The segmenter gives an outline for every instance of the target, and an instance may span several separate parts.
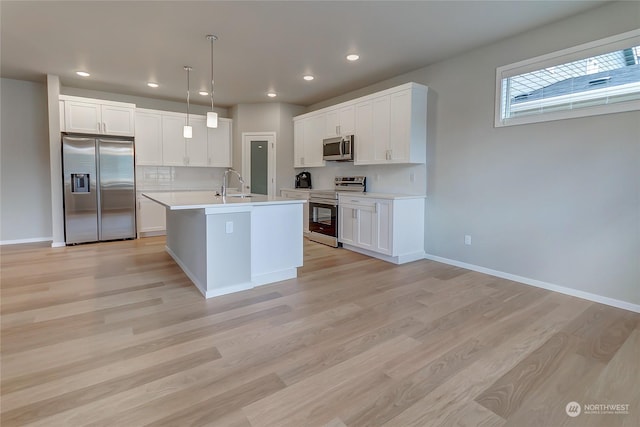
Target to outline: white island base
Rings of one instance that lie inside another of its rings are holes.
[[[263,196],[244,198],[229,197],[225,200],[208,194],[200,195],[196,192],[181,193],[150,193],[145,196],[165,206],[167,222],[167,251],[206,298],[227,294],[279,281],[297,277],[297,268],[303,264],[302,201]],[[191,203],[186,203],[188,197],[192,198]]]

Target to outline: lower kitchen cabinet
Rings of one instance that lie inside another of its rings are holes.
[[[155,235],[162,235],[166,234],[166,214],[164,206],[139,195],[138,198],[137,226],[137,235],[140,237]]]
[[[348,194],[339,194],[338,240],[345,248],[391,262],[400,264],[424,258],[424,208],[425,198],[421,196],[404,196],[382,195],[378,197],[371,195],[364,196]]]
[[[303,230],[304,234],[309,233],[309,203],[308,205],[309,197],[309,190],[301,189],[282,189],[280,192],[281,197],[290,199],[305,200],[308,202],[303,205]]]

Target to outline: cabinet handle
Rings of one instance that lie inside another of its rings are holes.
[[[103,133],[107,134],[105,133],[107,133],[107,129],[106,122],[103,122]]]
[[[340,134],[340,126],[336,125],[336,131],[335,129],[336,135],[338,135]]]
[[[378,207],[379,203],[375,202],[377,203],[374,203],[374,214],[377,214],[378,212]]]
[[[358,213],[357,209],[352,209],[352,217],[353,219],[357,219],[357,211]]]
[[[304,165],[304,157],[299,158],[301,159],[301,164]]]

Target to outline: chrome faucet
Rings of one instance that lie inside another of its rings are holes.
[[[228,174],[231,172],[236,174],[240,183],[240,192],[243,193],[244,181],[240,173],[232,168],[228,168],[224,173],[223,178],[222,191],[222,195],[223,197],[227,195]]]

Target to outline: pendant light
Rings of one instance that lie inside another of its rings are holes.
[[[218,128],[218,115],[214,110],[213,112],[214,107],[213,96],[214,91],[213,88],[214,83],[213,70],[213,47],[214,41],[219,38],[215,35],[206,35],[207,39],[211,41],[211,86],[210,90],[211,102],[211,107],[212,111],[207,112],[207,128]]]
[[[190,72],[193,68],[189,66],[184,66],[184,69],[187,73],[187,109],[186,124],[183,129],[183,137],[188,139],[192,138],[192,128],[189,121],[189,112],[190,90]]]

